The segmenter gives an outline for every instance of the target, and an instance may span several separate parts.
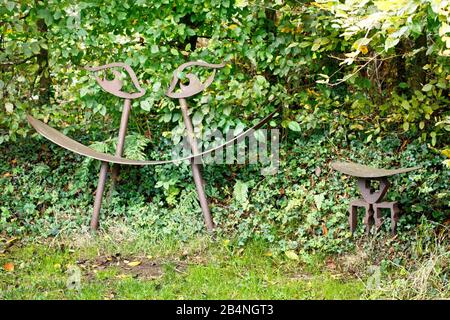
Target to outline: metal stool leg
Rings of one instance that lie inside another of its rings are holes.
[[[398,220],[399,220],[400,210],[397,202],[394,202],[391,208],[391,233],[393,236],[396,235],[396,231]]]
[[[400,209],[399,211],[398,203],[396,202],[389,202],[385,201],[385,202],[376,203],[373,205],[375,213],[375,218],[378,230],[381,227],[382,223],[381,213],[381,209],[389,209],[391,214],[391,234],[394,236],[396,233],[396,229],[399,217]]]
[[[378,204],[374,204],[373,206],[374,210],[374,215],[376,230],[377,231],[381,228],[383,221],[381,214],[381,208],[376,205]]]
[[[350,205],[349,212],[349,216],[348,220],[349,220],[350,229],[351,233],[354,233],[356,229],[357,225],[357,207],[355,206]]]
[[[372,218],[373,214],[372,205],[368,203],[362,199],[355,199],[350,202],[349,207],[349,221],[350,229],[352,233],[356,230],[357,225],[358,213],[357,211],[359,206],[365,208],[366,214],[364,220],[365,225],[366,223],[366,230],[370,230],[370,226],[372,225],[369,220],[374,219]]]
[[[370,233],[370,231],[374,223],[374,212],[372,204],[369,204],[366,208],[366,214],[364,218],[364,223],[366,226],[366,234],[369,235]]]

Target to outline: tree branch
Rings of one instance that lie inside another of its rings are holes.
[[[2,62],[1,61],[0,66],[6,67],[10,66],[14,66],[22,64],[38,56],[38,54],[35,54],[31,56],[22,60],[18,61],[10,61]]]

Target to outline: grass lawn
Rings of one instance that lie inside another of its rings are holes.
[[[242,247],[233,246],[226,240],[212,240],[204,237],[186,244],[167,241],[157,245],[150,245],[143,239],[131,241],[115,241],[104,235],[90,236],[82,245],[74,245],[75,241],[71,240],[46,241],[39,243],[27,243],[18,239],[9,243],[8,248],[0,252],[0,299],[359,299],[364,291],[364,282],[351,276],[339,273],[332,262],[316,257],[309,263],[270,252],[264,244],[255,243]]]

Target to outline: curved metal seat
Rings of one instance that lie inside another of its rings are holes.
[[[376,168],[351,162],[334,162],[330,164],[332,168],[345,174],[356,177],[365,178],[379,178],[391,176],[419,169],[421,167],[416,167],[393,169],[384,169]]]
[[[29,115],[27,115],[28,122],[32,125],[37,132],[49,140],[58,145],[77,154],[99,160],[105,162],[117,164],[142,166],[149,165],[160,165],[179,162],[207,155],[215,151],[225,147],[247,136],[267,123],[278,111],[278,110],[270,114],[254,126],[220,145],[207,150],[198,154],[171,160],[133,160],[96,151],[74,140],[55,129],[36,119]]]

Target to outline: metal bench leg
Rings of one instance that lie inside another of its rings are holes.
[[[124,99],[124,105],[122,113],[121,121],[119,129],[118,141],[117,143],[115,156],[122,157],[125,141],[126,134],[128,123],[129,116],[131,109],[131,99]],[[115,188],[115,185],[118,179],[120,170],[120,166],[114,163],[111,176],[111,184],[108,197],[110,201]]]
[[[214,225],[208,204],[207,198],[204,189],[203,185],[203,181],[201,173],[201,166],[200,161],[196,161],[197,158],[193,158],[191,161],[191,166],[193,177],[195,183],[200,204],[203,214],[206,226],[208,231],[210,232],[214,229]],[[185,99],[181,98],[179,100],[184,121],[186,128],[187,133],[192,152],[194,155],[199,153],[198,147],[195,139],[193,126],[189,116],[187,103]]]
[[[103,194],[107,177],[108,168],[109,166],[107,162],[102,162],[100,171],[98,184],[95,198],[93,214],[91,220],[90,226],[93,231],[97,230],[99,225],[99,216],[102,202]]]

